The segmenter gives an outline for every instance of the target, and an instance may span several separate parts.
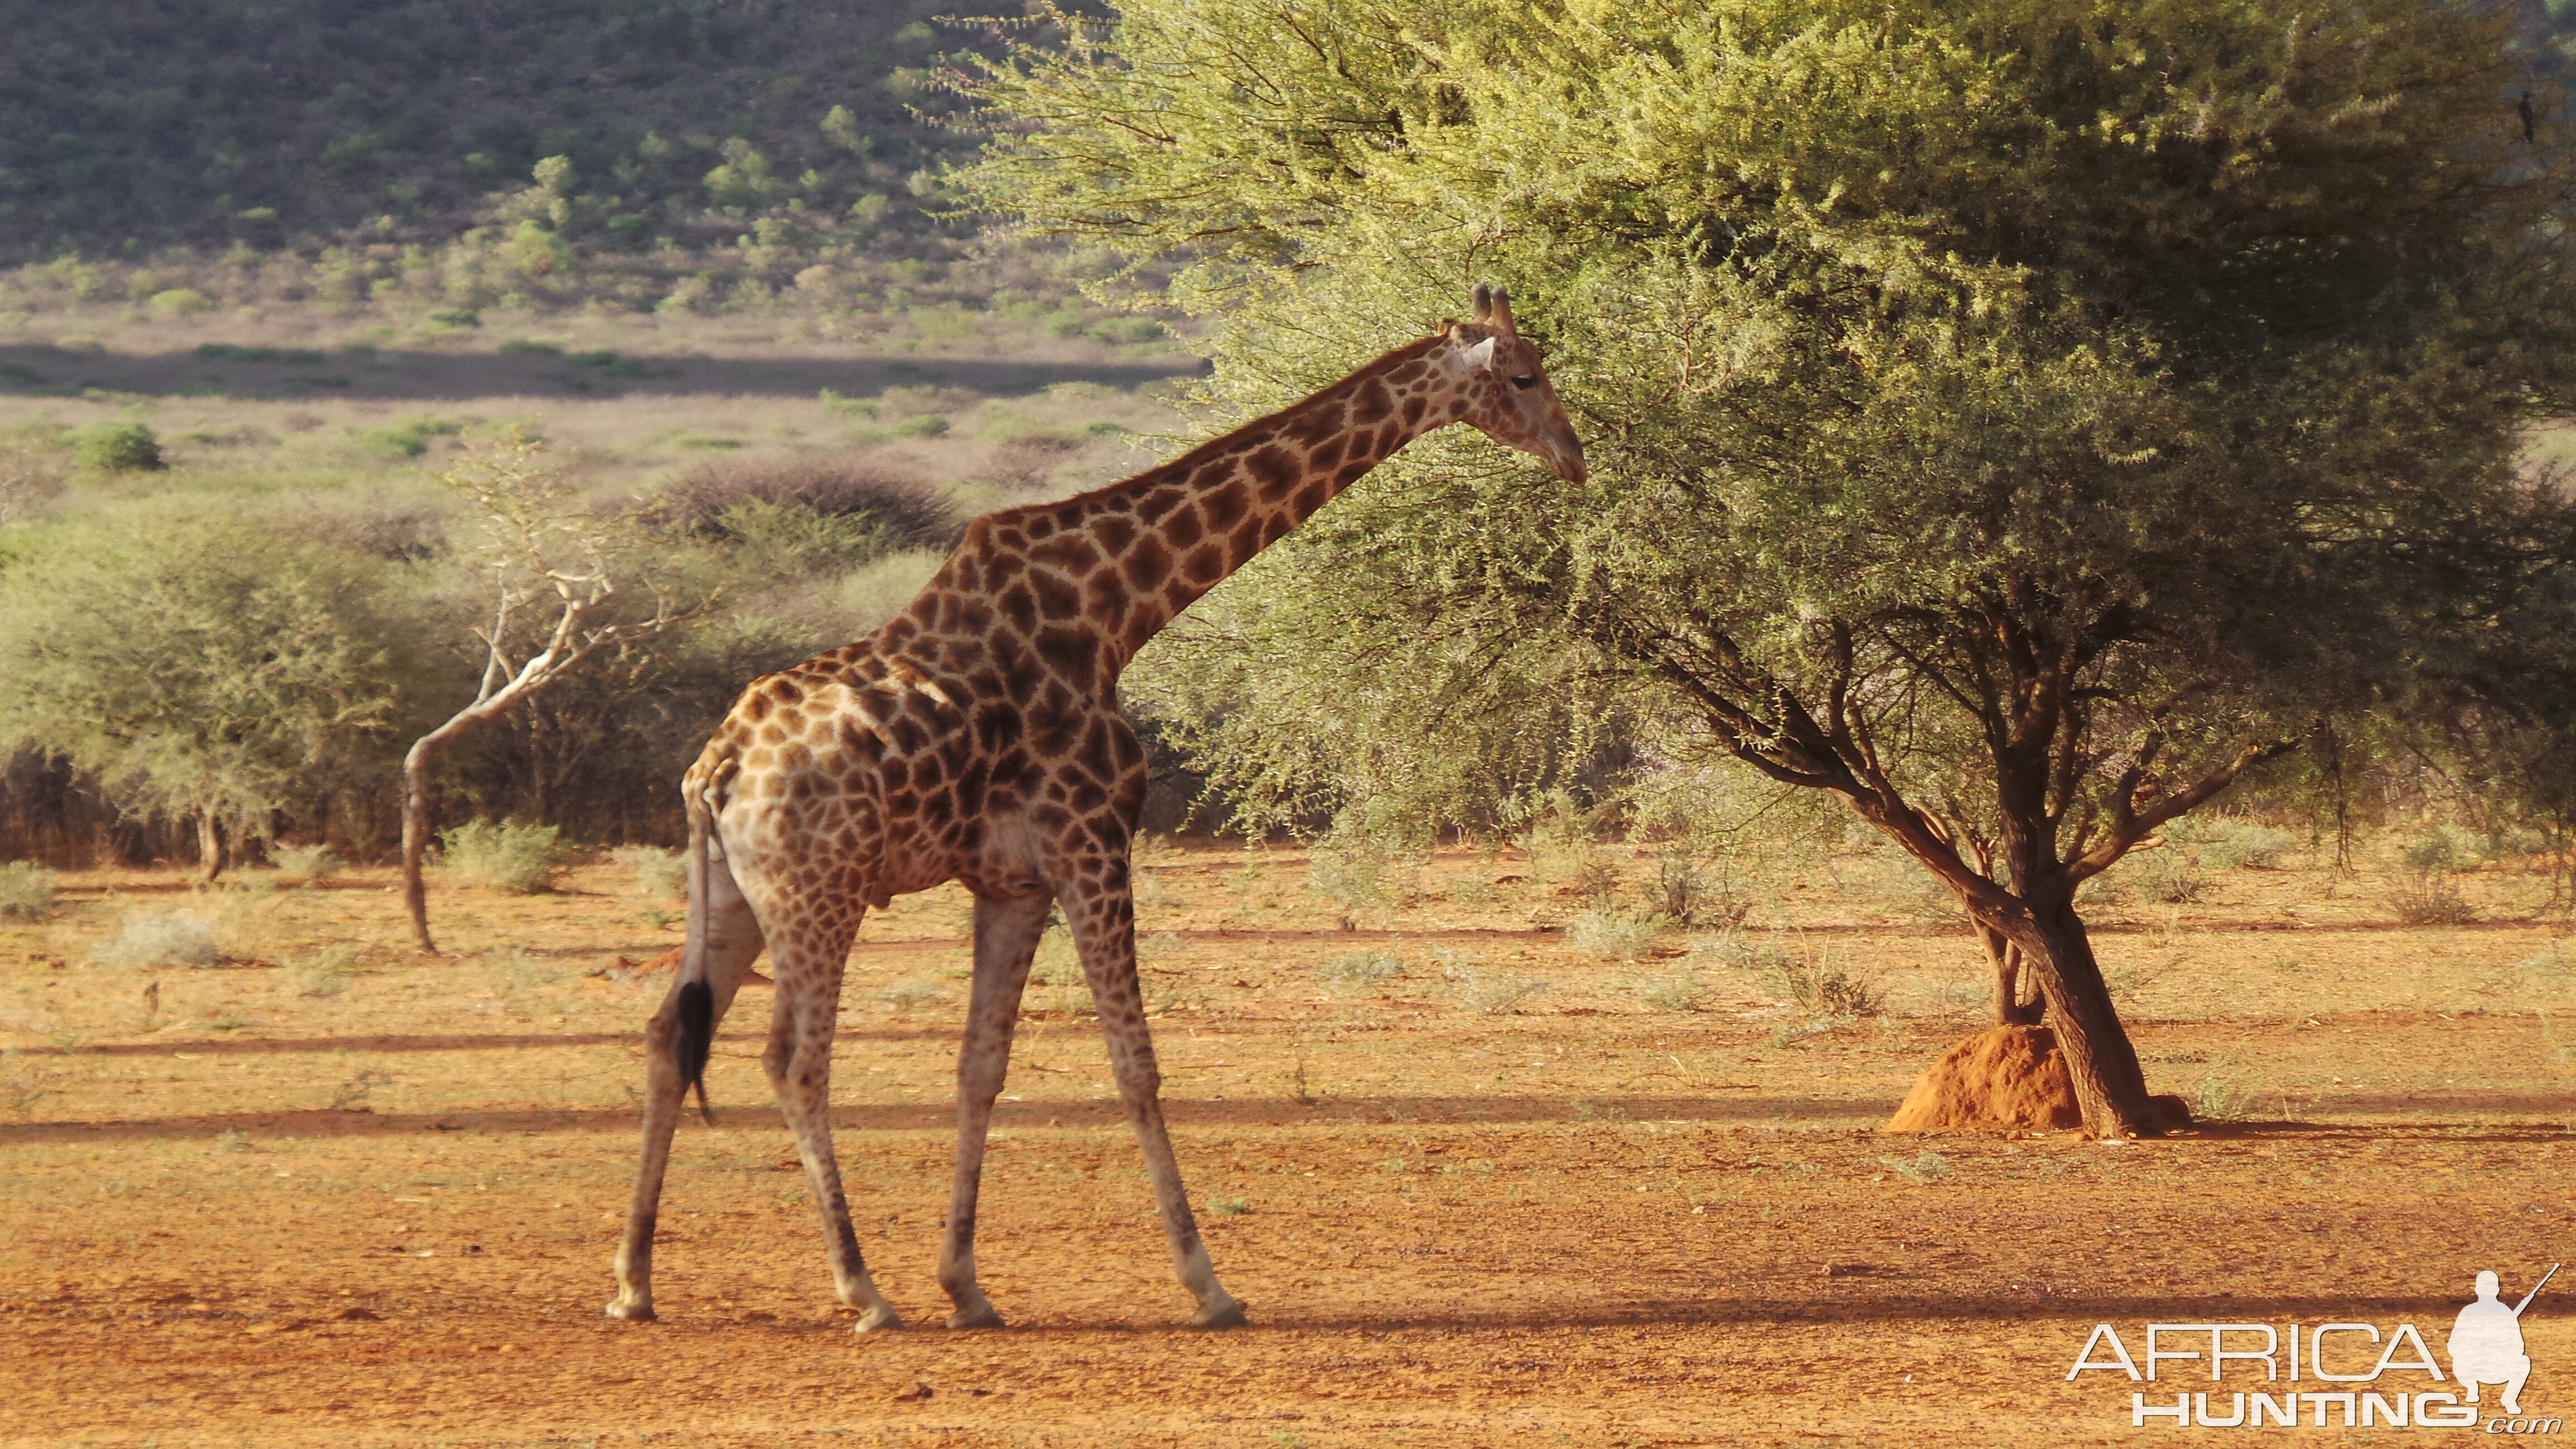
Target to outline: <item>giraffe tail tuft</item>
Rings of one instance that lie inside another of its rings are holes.
[[[705,980],[691,980],[679,985],[677,999],[679,1034],[676,1051],[685,1089],[695,1088],[703,1120],[711,1126],[715,1121],[706,1091],[704,1075],[711,1051],[714,1022],[714,1007],[711,989]]]

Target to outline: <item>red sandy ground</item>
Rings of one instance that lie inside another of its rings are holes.
[[[454,959],[409,957],[385,877],[198,896],[168,876],[69,876],[66,910],[0,934],[0,1444],[629,1444],[1169,1445],[2052,1444],[2207,1437],[2130,1424],[2130,1391],[2195,1386],[2066,1373],[2095,1322],[2113,1322],[2136,1354],[2149,1321],[2416,1323],[2437,1349],[2479,1269],[2499,1270],[2512,1297],[2571,1247],[2568,978],[2528,882],[2478,880],[2480,923],[2398,928],[2369,882],[2239,871],[2206,904],[2107,911],[2100,941],[2155,1089],[2247,1103],[2245,1117],[2153,1143],[1886,1137],[1876,1131],[1920,1068],[1975,1026],[1976,960],[1960,929],[1893,918],[1823,884],[1777,883],[1757,917],[1796,926],[1777,940],[1877,980],[1890,1009],[1813,1033],[1759,971],[1712,966],[1701,1010],[1648,1010],[1642,984],[1684,963],[1587,956],[1556,929],[1578,905],[1526,866],[1451,855],[1352,931],[1304,890],[1301,858],[1168,849],[1149,868],[1143,928],[1174,1131],[1217,1265],[1256,1325],[1228,1335],[1190,1332],[1095,1038],[1060,990],[1034,992],[988,1176],[980,1257],[1008,1331],[950,1334],[931,1271],[945,1187],[963,903],[934,893],[872,920],[852,968],[837,1089],[841,1153],[871,1264],[915,1328],[856,1339],[830,1297],[811,1207],[754,1062],[766,1000],[747,992],[711,1074],[720,1126],[683,1126],[657,1270],[662,1323],[618,1325],[599,1316],[634,1144],[635,1032],[662,985],[619,968],[668,946],[617,870],[593,868],[557,897],[435,896]],[[85,954],[125,913],[211,912],[234,960],[214,971],[120,971]],[[2528,1315],[2530,1412],[2576,1416],[2576,1286],[2563,1274]],[[1545,983],[1497,1013],[1444,973]],[[365,967],[338,994],[306,995],[316,951]],[[1376,980],[1329,965],[1352,952],[1393,955],[1404,974]],[[2397,1443],[2443,1431],[2336,1428],[2299,1435]]]

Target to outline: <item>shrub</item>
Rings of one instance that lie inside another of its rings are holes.
[[[216,966],[222,958],[213,937],[210,919],[201,915],[179,912],[142,912],[124,918],[120,936],[93,949],[93,956],[105,965],[124,968],[175,966],[202,969]]]
[[[360,441],[388,456],[418,457],[426,452],[433,437],[459,435],[465,425],[460,421],[440,418],[429,414],[418,414],[381,428],[366,430],[358,434]]]
[[[1911,1160],[1892,1156],[1880,1159],[1881,1164],[1906,1181],[1918,1185],[1928,1185],[1942,1176],[1947,1170],[1946,1160],[1936,1152],[1926,1149]]]
[[[2232,1078],[2213,1075],[2202,1079],[2197,1085],[2189,1103],[2193,1119],[2199,1122],[2241,1121],[2248,1116],[2254,1095]]]
[[[152,430],[142,424],[101,421],[74,430],[65,437],[80,467],[95,471],[110,472],[158,470],[164,466],[157,439]]]
[[[1530,996],[1542,989],[1543,983],[1534,980],[1483,975],[1472,968],[1462,968],[1457,974],[1456,999],[1460,1008],[1479,1014],[1499,1015],[1513,1012]]]
[[[311,885],[320,883],[346,864],[326,845],[282,846],[273,853],[281,877]]]
[[[210,310],[215,304],[201,292],[188,288],[177,288],[159,291],[150,296],[150,304],[154,309],[171,316],[186,316]]]
[[[1821,957],[1811,962],[1788,961],[1774,970],[1774,979],[1782,991],[1799,1006],[1832,1017],[1868,1017],[1878,1015],[1885,1006],[1884,994],[1875,983]]]
[[[2429,832],[2404,846],[2401,852],[2403,863],[2408,869],[2420,873],[2455,870],[2469,863],[2470,851],[2457,833],[2448,826],[2438,826]]]
[[[880,998],[899,1011],[908,1011],[914,1007],[936,1000],[940,994],[940,989],[936,982],[920,977],[910,977],[891,984],[880,993]]]
[[[2161,847],[2134,855],[2139,885],[2150,899],[2171,904],[2187,903],[2197,900],[2208,886],[2207,878],[2200,870],[2197,858],[2177,840],[2170,839]]]
[[[960,522],[936,492],[916,478],[848,460],[716,463],[694,468],[654,498],[650,516],[706,538],[723,538],[732,533],[728,520],[748,516],[734,511],[748,503],[769,504],[833,518],[868,521],[884,536],[886,547],[947,548],[962,534]]]
[[[14,916],[23,919],[34,919],[49,913],[55,902],[55,876],[27,861],[15,861],[0,866],[0,917]]]
[[[1337,956],[1319,968],[1319,974],[1329,981],[1354,984],[1380,982],[1405,975],[1403,964],[1395,957],[1384,953],[1354,952]]]
[[[1567,942],[1575,949],[1599,956],[1617,959],[1633,959],[1644,953],[1665,923],[1661,919],[1608,910],[1578,912],[1567,929]]]
[[[1669,1012],[1693,1012],[1707,1009],[1713,998],[1712,988],[1696,971],[1685,970],[1678,973],[1646,979],[1637,987],[1637,995],[1641,1005],[1650,1010]]]
[[[559,841],[559,827],[516,824],[478,819],[441,834],[442,860],[445,867],[465,882],[512,894],[539,894],[551,889],[570,859],[570,849]]]
[[[2407,874],[2390,894],[2390,905],[2401,922],[2412,925],[2462,925],[2474,919],[2476,912],[2447,874],[2421,871]]]
[[[353,947],[331,947],[288,961],[287,978],[296,995],[312,998],[321,998],[339,995],[346,990],[350,980],[362,972],[360,950]]]
[[[686,895],[687,873],[685,860],[680,852],[652,847],[624,847],[611,852],[611,860],[634,871],[637,893],[649,898],[664,899],[682,898]]]
[[[2275,870],[2295,846],[2295,839],[2288,831],[2240,820],[2221,820],[2213,824],[2201,853],[2204,863],[2215,869],[2240,868],[2258,870]]]

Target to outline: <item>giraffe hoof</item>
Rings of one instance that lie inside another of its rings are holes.
[[[656,1320],[657,1315],[650,1303],[634,1303],[621,1299],[609,1303],[605,1309],[606,1316],[613,1319],[635,1322],[650,1322]]]
[[[863,1334],[875,1331],[900,1331],[904,1326],[900,1316],[890,1304],[880,1303],[865,1311],[853,1329],[854,1333]]]
[[[1192,1326],[1211,1330],[1249,1327],[1249,1320],[1241,1304],[1237,1301],[1229,1300],[1221,1304],[1202,1309],[1190,1319]]]
[[[1006,1326],[1003,1318],[988,1301],[971,1309],[963,1308],[946,1318],[946,1326],[950,1329],[999,1329]]]

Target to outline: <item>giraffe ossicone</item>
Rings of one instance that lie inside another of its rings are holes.
[[[958,1150],[937,1278],[954,1303],[950,1327],[998,1327],[1003,1320],[977,1284],[973,1238],[984,1148],[1035,946],[1059,902],[1078,949],[1126,1114],[1138,1136],[1178,1277],[1197,1300],[1196,1325],[1239,1326],[1244,1311],[1219,1282],[1196,1226],[1163,1120],[1156,1063],[1136,976],[1129,846],[1147,783],[1144,753],[1116,702],[1115,681],[1134,654],[1185,607],[1418,435],[1463,422],[1579,484],[1588,476],[1581,447],[1502,289],[1477,286],[1472,318],[1388,353],[1314,395],[1126,480],[1071,499],[981,516],[916,600],[872,636],[751,683],[687,774],[689,926],[674,986],[646,1029],[649,1081],[638,1175],[618,1255],[612,1318],[652,1319],[651,1257],[660,1196],[684,1095],[701,1081],[713,1033],[764,947],[776,988],[764,1064],[810,1179],[840,1300],[860,1310],[859,1331],[901,1325],[863,1263],[834,1154],[827,1112],[834,1025],[846,957],[867,908],[955,879],[974,896],[974,961],[958,1077]]]

